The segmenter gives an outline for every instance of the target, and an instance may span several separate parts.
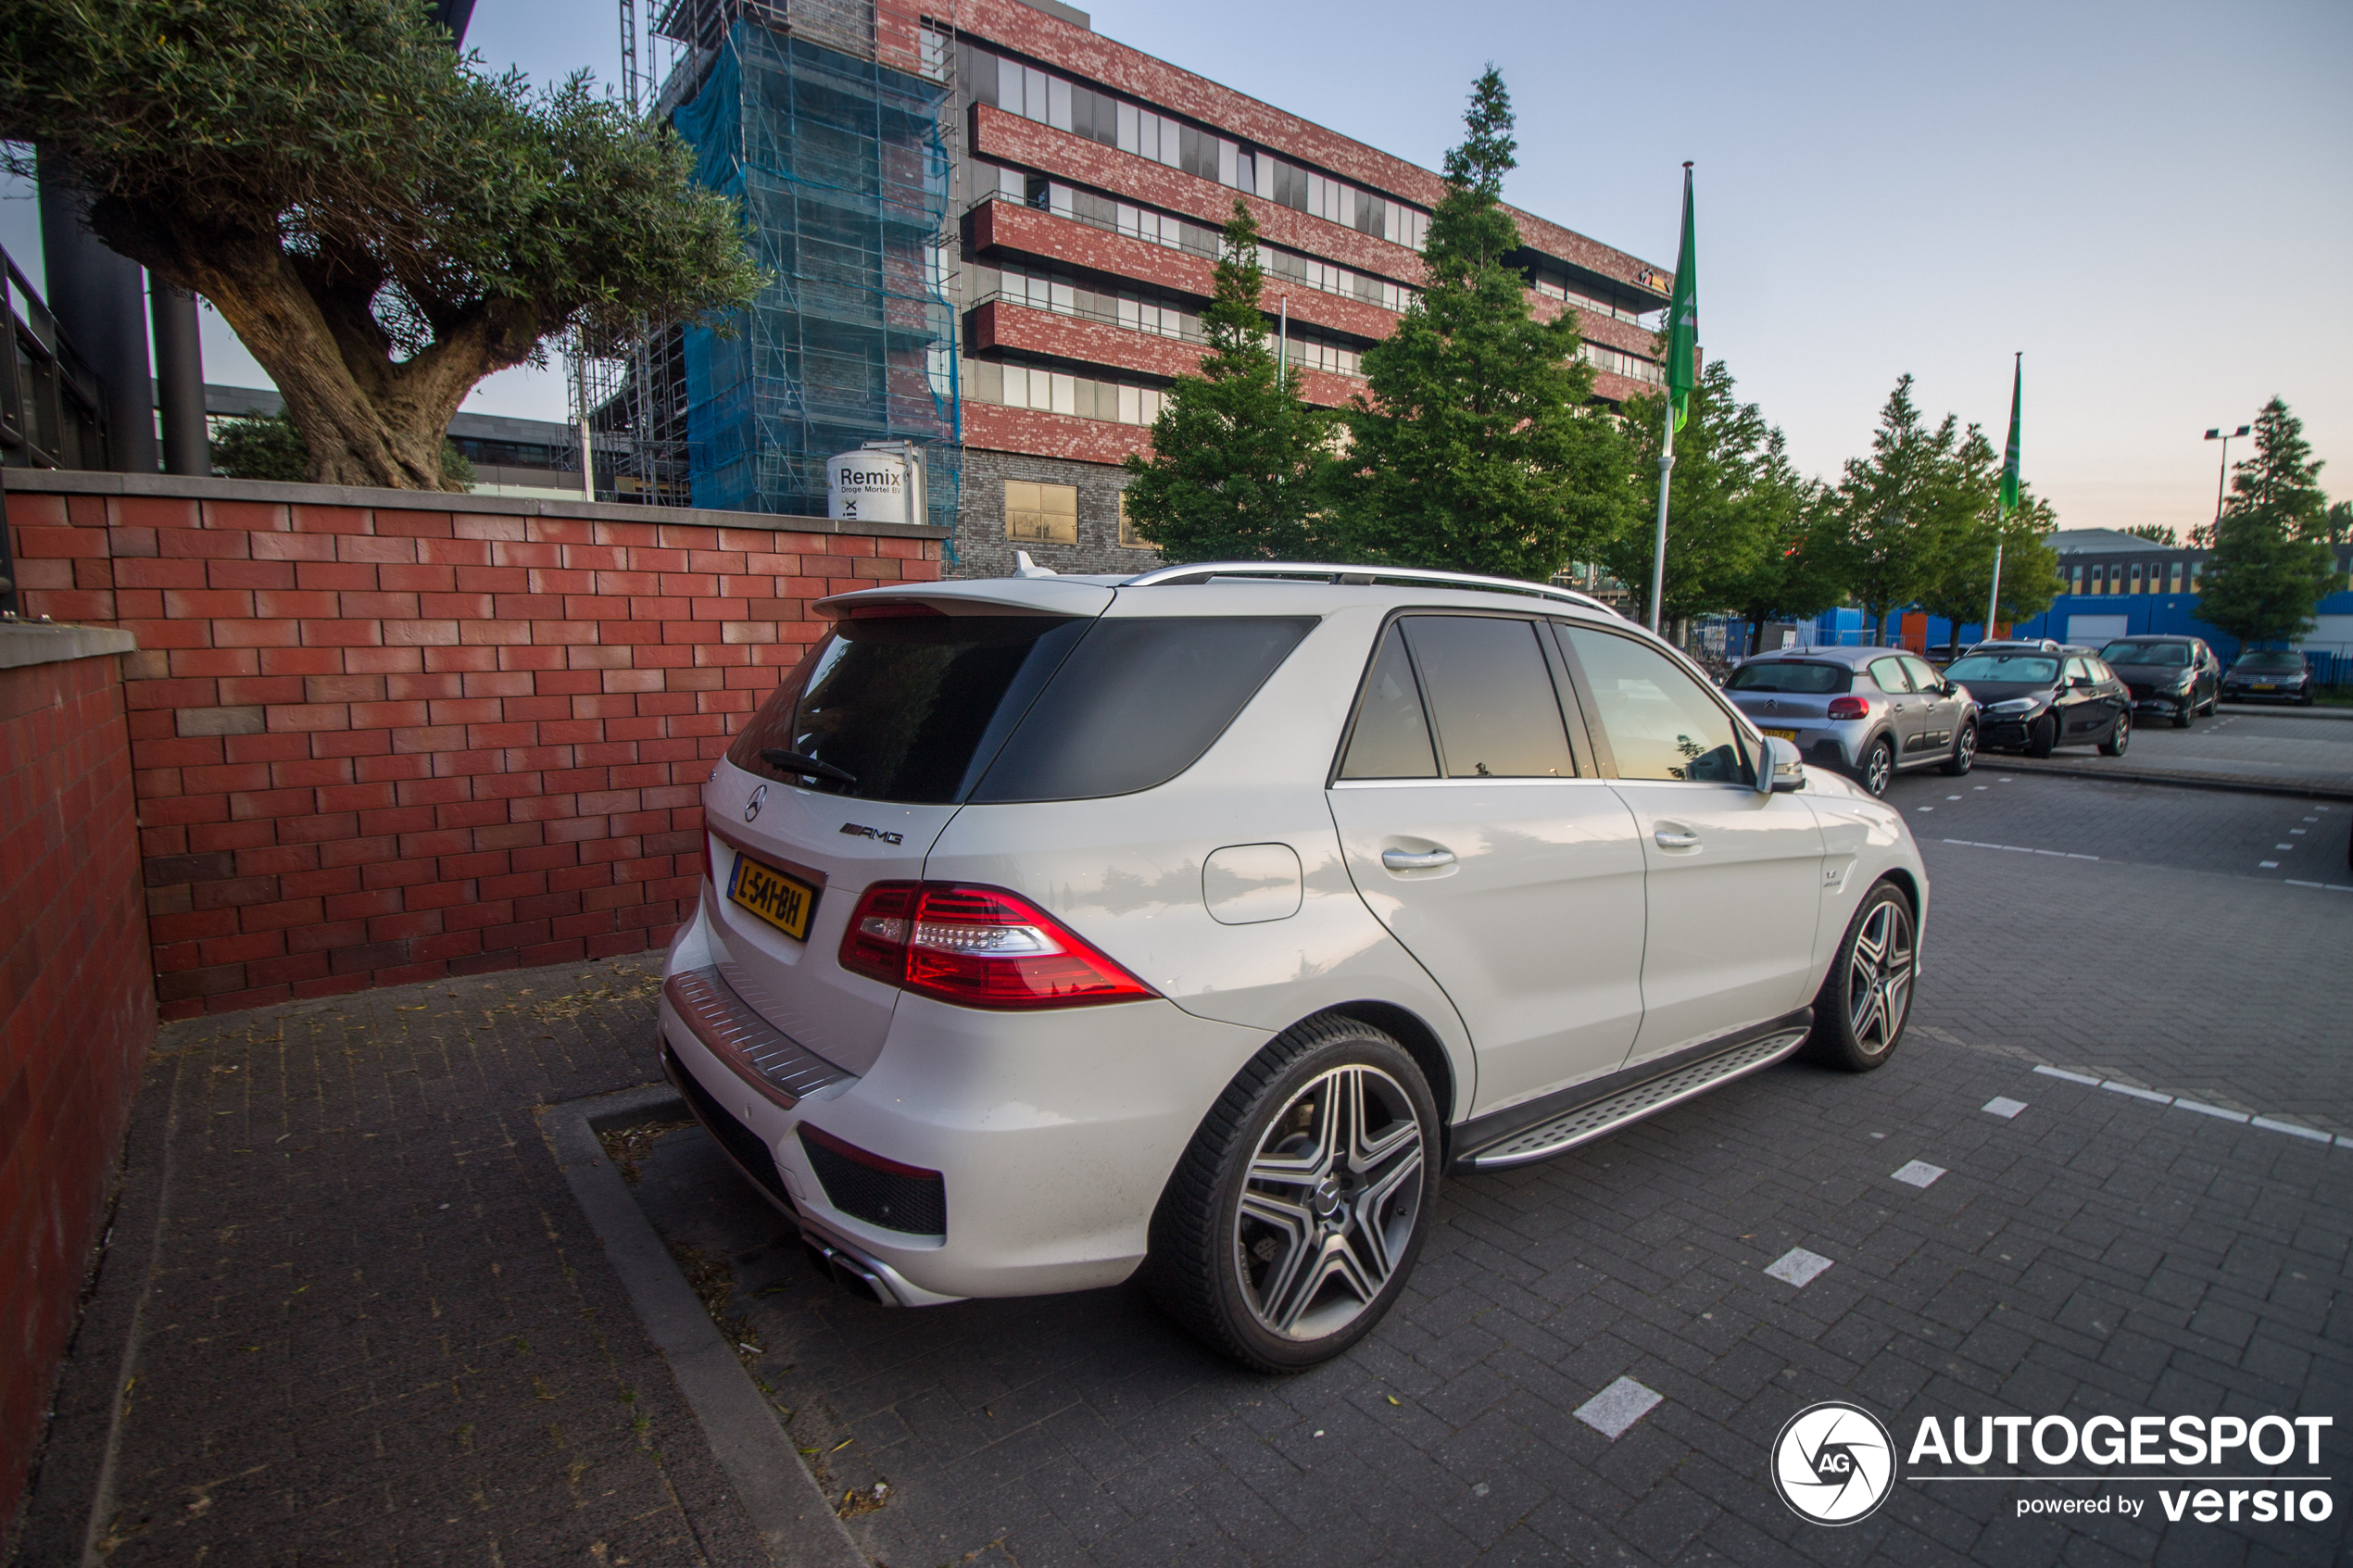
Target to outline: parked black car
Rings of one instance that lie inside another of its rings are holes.
[[[2211,713],[2221,699],[2221,663],[2203,639],[2192,636],[2147,635],[2112,641],[2100,650],[2100,657],[2128,684],[2136,711],[2167,714],[2176,728],[2187,728],[2198,712]]]
[[[2291,650],[2257,650],[2244,653],[2221,679],[2221,696],[2233,701],[2288,701],[2309,706],[2313,703],[2315,682],[2302,654]]]
[[[2003,648],[1971,652],[1947,669],[1946,679],[1962,684],[1981,706],[1981,747],[2022,750],[2028,757],[2046,757],[2059,746],[2096,744],[2105,755],[2121,756],[2129,744],[2133,719],[2133,696],[2128,687],[2098,657],[2084,651]]]

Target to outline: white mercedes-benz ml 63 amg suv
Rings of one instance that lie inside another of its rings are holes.
[[[1174,568],[1133,578],[1033,577],[880,587],[823,600],[831,629],[736,737],[703,791],[711,874],[669,953],[660,1016],[664,1068],[705,1126],[813,1248],[886,1304],[1078,1290],[1142,1275],[1169,1312],[1217,1348],[1254,1368],[1297,1369],[1340,1352],[1370,1329],[1398,1294],[1430,1222],[1441,1176],[1541,1160],[1797,1051],[1856,1072],[1883,1063],[1905,1030],[1929,884],[1900,815],[1764,737],[1671,647],[1582,596],[1493,579],[1265,564]]]

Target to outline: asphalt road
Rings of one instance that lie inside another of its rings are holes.
[[[2169,1523],[2154,1483],[1903,1482],[1869,1520],[1837,1531],[1800,1522],[1768,1484],[1768,1453],[1783,1422],[1816,1399],[1851,1399],[1908,1435],[1923,1417],[2322,1413],[2353,1427],[2353,1316],[2347,1312],[2353,1175],[2353,1098],[2343,1013],[2353,892],[2329,890],[2353,814],[2286,799],[2004,773],[1990,766],[1970,779],[1902,778],[1891,791],[1920,838],[1934,883],[1922,985],[1907,1044],[1885,1070],[1856,1078],[1785,1064],[1541,1167],[1451,1182],[1410,1291],[1375,1336],[1336,1364],[1289,1380],[1249,1376],[1202,1352],[1127,1289],[900,1312],[875,1308],[814,1278],[788,1233],[697,1129],[661,1138],[648,1156],[639,1198],[670,1239],[733,1273],[724,1313],[833,1495],[860,1491],[849,1527],[876,1562],[1294,1563],[1601,1562],[2324,1562],[2343,1560],[2350,1486],[2323,1524]],[[1624,1377],[1661,1399],[1613,1439],[1576,1413]],[[2021,1501],[2059,1496],[2142,1505],[2140,1516],[2020,1514]],[[1797,1248],[1831,1263],[1801,1287],[1764,1272]],[[1916,1160],[1942,1171],[1924,1190],[1892,1178]]]
[[[2300,710],[2234,710],[2195,721],[2191,728],[2178,731],[2168,721],[2139,719],[2124,757],[2108,759],[2091,746],[2070,746],[2054,753],[2054,759],[2074,766],[2127,771],[2159,770],[2186,775],[2238,779],[2288,785],[2319,782],[2341,788],[2353,784],[2353,722]],[[1998,753],[1984,758],[1988,764],[2002,760]]]

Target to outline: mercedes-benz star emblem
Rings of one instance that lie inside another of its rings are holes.
[[[1783,1426],[1772,1450],[1772,1480],[1782,1500],[1799,1516],[1816,1524],[1837,1526],[1853,1524],[1869,1515],[1886,1499],[1894,1480],[1894,1442],[1886,1428],[1871,1412],[1842,1401],[1826,1401],[1803,1409]]]
[[[753,822],[759,814],[768,790],[768,785],[762,784],[756,788],[750,797],[743,811],[743,820],[748,822]]]

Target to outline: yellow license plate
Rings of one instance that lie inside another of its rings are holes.
[[[1764,728],[1761,733],[1767,736],[1793,741],[1797,738],[1796,732],[1788,729]]]
[[[816,888],[738,852],[727,889],[727,898],[796,940],[807,940],[816,899]]]

